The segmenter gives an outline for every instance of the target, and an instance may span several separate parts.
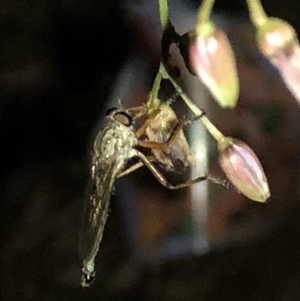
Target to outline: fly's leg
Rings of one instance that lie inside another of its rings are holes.
[[[209,180],[216,184],[220,185],[239,194],[241,193],[232,183],[227,180],[226,180],[209,175],[207,177],[208,181]]]
[[[125,109],[124,112],[130,115],[130,117],[133,113],[134,115],[132,116],[133,120],[134,120],[138,119],[145,115],[146,115],[147,111],[146,113],[146,106],[144,105],[141,106],[137,106]]]
[[[171,134],[169,138],[166,142],[162,142],[144,141],[139,141],[139,145],[145,148],[156,149],[160,149],[164,150],[171,146],[175,140],[178,134],[179,134],[183,127],[193,122],[202,118],[205,114],[203,111],[203,115],[197,116],[191,120],[182,120],[178,121],[178,122]],[[149,119],[150,120],[146,120],[144,124],[137,130],[136,135],[137,139],[143,135],[151,120]]]
[[[150,119],[147,119],[138,129],[135,134],[136,138],[139,139],[145,132],[151,121]]]
[[[160,111],[160,109],[158,109],[151,113],[152,116],[147,119],[146,120],[138,129],[135,134],[136,138],[138,138],[139,139],[145,132],[147,128],[151,122],[152,119],[156,117],[156,116]],[[143,115],[141,114],[140,114],[139,118],[140,117],[146,114],[146,112],[145,111]]]
[[[133,172],[144,166],[147,166],[148,168],[161,184],[167,188],[173,190],[188,187],[194,184],[205,180],[209,180],[216,184],[220,185],[228,189],[233,190],[238,193],[240,193],[236,188],[236,187],[226,180],[221,179],[210,175],[202,176],[177,185],[173,185],[167,181],[163,175],[161,173],[152,163],[158,161],[153,157],[147,157],[139,151],[138,155],[141,161],[131,166],[117,175],[117,178],[120,178]]]
[[[179,121],[181,122],[178,122],[175,128],[171,134],[169,138],[166,142],[162,142],[146,141],[139,141],[139,146],[141,146],[145,148],[156,149],[162,149],[164,150],[168,148],[173,143],[180,131],[183,127],[185,124],[185,122],[183,121]],[[147,120],[138,131],[145,125],[144,131],[146,129],[148,125]]]
[[[144,164],[143,162],[139,162],[131,166],[125,170],[119,173],[118,172],[117,178],[120,178],[131,173],[135,171],[145,165]]]
[[[162,185],[171,190],[180,189],[186,187],[188,187],[194,184],[205,180],[208,179],[208,176],[202,176],[197,178],[177,185],[173,185],[167,181],[163,175],[161,173],[151,162],[143,153],[139,152],[138,151],[138,156],[145,166],[149,167],[148,168],[151,172]]]
[[[128,168],[124,170],[119,173],[118,172],[117,178],[120,178],[131,173],[144,166],[145,164],[141,161],[139,162],[134,164]],[[157,161],[156,158],[152,157],[147,157],[147,158],[150,162],[154,162]]]
[[[202,176],[177,185],[173,185],[167,181],[167,180],[161,173],[151,162],[157,161],[154,157],[149,158],[142,153],[138,151],[138,156],[141,161],[131,166],[127,169],[121,172],[117,176],[118,179],[133,172],[145,165],[157,179],[162,185],[169,189],[173,190],[188,187],[194,184],[208,179],[217,184],[219,184],[228,188],[236,190],[235,187],[226,181],[209,175]],[[186,125],[192,123],[193,121],[201,119],[205,114],[204,112],[202,115],[198,116],[192,120],[180,120],[171,134],[169,138],[166,142],[143,141],[139,141],[139,146],[146,148],[155,149],[161,149],[163,150],[169,147],[173,143],[181,129]],[[146,114],[144,105],[127,109],[126,112],[137,112],[134,116],[136,119],[141,117]],[[140,128],[136,131],[135,135],[138,139],[144,134],[152,119],[149,119],[144,122]]]
[[[161,173],[151,162],[153,162],[157,161],[154,157],[149,158],[147,157],[143,154],[139,152],[138,156],[142,161],[139,162],[131,166],[117,175],[117,178],[120,178],[131,173],[144,166],[147,166],[148,168],[151,172],[163,186],[172,190],[179,189],[186,187],[188,187],[194,184],[205,180],[209,180],[216,184],[220,185],[228,189],[233,190],[237,193],[241,192],[234,186],[229,182],[226,180],[215,177],[211,175],[202,176],[197,178],[177,185],[173,185],[169,183]]]

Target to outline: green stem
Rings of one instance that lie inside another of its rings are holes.
[[[247,3],[249,11],[250,18],[255,26],[258,27],[264,24],[268,18],[264,10],[260,1],[261,0],[247,0]]]
[[[197,22],[197,24],[203,23],[210,22],[211,10],[212,12],[213,5],[215,1],[216,0],[203,0],[198,11]]]
[[[159,7],[159,11],[160,21],[163,29],[164,28],[165,28],[167,24],[169,18],[168,1],[169,0],[158,0]]]
[[[150,91],[149,98],[147,104],[147,114],[149,115],[155,110],[159,108],[161,104],[161,102],[158,97],[158,93],[159,91],[162,78],[162,75],[158,72],[156,75],[152,88],[151,93]]]
[[[159,71],[163,77],[169,79],[172,84],[177,92],[189,108],[195,115],[196,117],[200,117],[200,119],[204,125],[217,142],[220,143],[224,140],[224,136],[213,124],[205,115],[203,111],[196,106],[189,98],[187,95],[177,83],[170,75],[163,64],[161,62]]]
[[[160,107],[161,103],[161,102],[158,97],[158,93],[160,88],[162,77],[160,73],[159,71],[156,75],[149,97],[147,104],[147,112],[150,116],[152,112]],[[165,28],[168,22],[169,17],[168,0],[158,0],[160,21],[163,29]]]

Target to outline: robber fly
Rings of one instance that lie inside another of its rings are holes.
[[[85,205],[83,220],[83,224],[81,228],[80,243],[80,254],[83,260],[82,277],[82,286],[89,286],[93,280],[95,275],[94,268],[94,261],[98,251],[99,245],[103,235],[104,228],[108,215],[110,196],[112,188],[118,174],[122,169],[129,158],[136,156],[136,151],[133,147],[139,144],[132,128],[132,119],[127,113],[121,110],[113,109],[107,113],[107,126],[96,137],[92,151],[92,161],[90,173],[90,181],[88,189],[89,197]]]
[[[144,165],[148,168],[161,184],[170,189],[179,189],[207,179],[207,176],[203,176],[178,185],[173,185],[168,182],[156,168],[148,157],[138,150],[138,146],[150,148],[154,148],[163,146],[168,147],[163,143],[147,141],[140,141],[136,136],[133,127],[133,117],[129,114],[130,110],[118,109],[111,109],[107,115],[107,124],[103,131],[99,132],[94,141],[92,152],[92,161],[90,173],[90,182],[88,188],[88,198],[85,205],[83,221],[80,238],[80,254],[83,261],[81,286],[88,287],[93,282],[95,275],[95,260],[103,234],[105,225],[108,215],[110,196],[115,180],[122,175],[126,175]],[[129,159],[133,157],[138,157],[140,161],[124,171],[124,167]]]

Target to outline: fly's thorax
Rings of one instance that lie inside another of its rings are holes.
[[[94,151],[97,157],[104,160],[109,160],[115,157],[122,164],[121,162],[135,156],[136,152],[134,146],[138,145],[138,141],[133,130],[132,126],[126,126],[119,122],[115,121],[110,121],[106,127],[96,138],[94,144]]]

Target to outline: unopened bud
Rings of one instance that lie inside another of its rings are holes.
[[[211,22],[198,24],[193,35],[190,35],[191,40],[189,48],[189,54],[191,66],[196,74],[209,90],[221,107],[230,108],[235,107],[238,99],[239,89],[238,75],[237,74],[235,58],[228,39],[225,33],[221,30],[216,28]]]
[[[269,18],[264,22],[257,29],[257,39],[258,45],[260,49],[264,55],[271,59],[280,55],[281,55],[284,50],[288,46],[296,40],[296,35],[295,31],[291,25],[284,21],[280,19],[276,18]]]
[[[257,42],[259,47],[262,52],[279,71],[286,85],[299,103],[300,101],[300,48],[295,31],[292,26],[282,20],[275,18],[268,18],[262,25],[258,27],[257,36]]]
[[[232,183],[238,190],[251,200],[259,202],[266,202],[270,196],[269,186],[264,172],[259,160],[253,151],[243,142],[239,140],[225,137],[219,144],[219,154],[220,152],[219,160],[221,168]]]

